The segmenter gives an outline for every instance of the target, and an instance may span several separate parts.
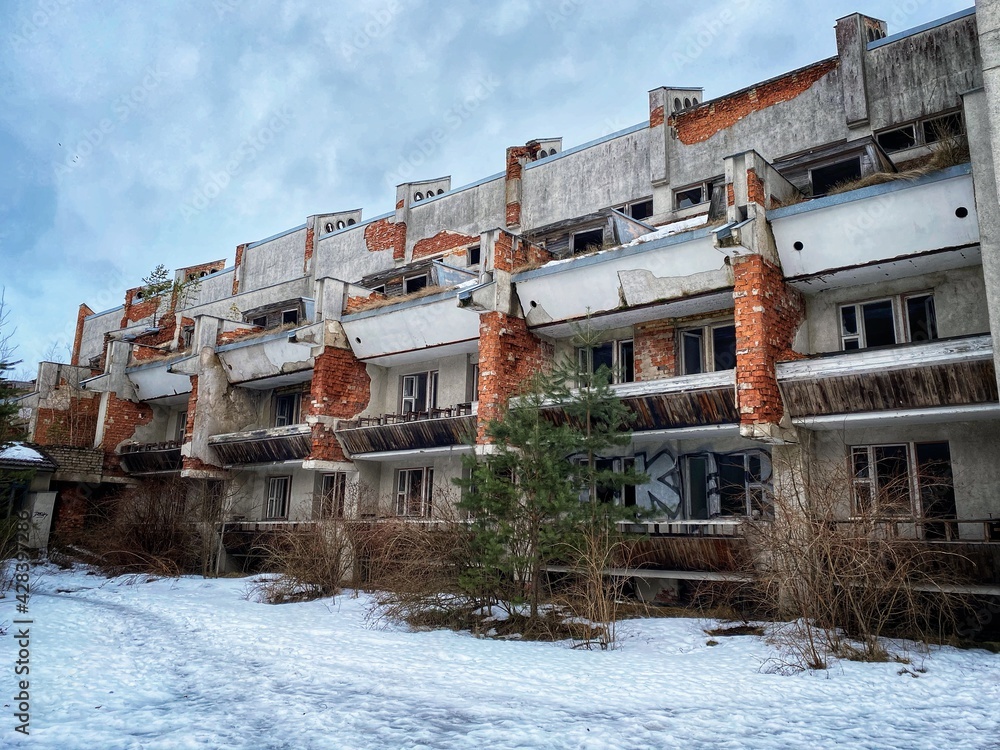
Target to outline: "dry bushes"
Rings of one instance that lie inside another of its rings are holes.
[[[773,638],[782,650],[781,668],[825,668],[831,656],[869,661],[885,661],[891,658],[886,638],[897,635],[926,643],[954,630],[961,601],[957,596],[944,594],[940,588],[961,583],[948,554],[931,548],[919,540],[903,538],[896,534],[896,521],[869,515],[845,520],[844,504],[850,480],[845,470],[814,472],[811,478],[774,497],[774,520],[751,524],[747,537],[754,559],[754,589],[760,612],[791,619],[790,623],[775,628]]]
[[[353,559],[353,540],[348,523],[342,519],[331,519],[310,524],[302,528],[283,529],[270,532],[263,543],[265,568],[273,574],[254,579],[249,585],[250,594],[256,599],[274,604],[311,600],[336,595],[350,576]]]

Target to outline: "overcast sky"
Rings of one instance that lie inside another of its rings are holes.
[[[235,246],[302,224],[309,214],[362,207],[367,218],[393,209],[395,183],[450,174],[455,187],[503,170],[505,148],[537,137],[562,137],[566,148],[648,119],[648,90],[663,85],[702,86],[709,99],[836,53],[834,19],[858,10],[888,21],[890,35],[970,6],[949,0],[735,0],[688,3],[570,0],[517,0],[490,3],[390,0],[340,2],[223,0],[118,3],[93,0],[0,0],[0,276],[20,357],[33,375],[35,362],[54,351],[67,362],[79,303],[85,302],[98,312],[121,305],[125,288],[136,285],[160,262],[172,269],[221,258],[233,263]]]

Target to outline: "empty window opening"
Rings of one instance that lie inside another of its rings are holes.
[[[467,253],[468,265],[478,265],[481,261],[481,247],[477,245],[468,248]]]
[[[922,294],[904,298],[906,312],[907,340],[912,342],[936,340],[938,336],[933,294]]]
[[[424,288],[428,285],[428,279],[427,275],[422,275],[418,276],[415,276],[404,279],[404,293],[407,294],[418,291]]]
[[[681,109],[682,108],[682,104],[680,98],[675,98],[674,101],[674,110],[677,111]]]
[[[861,161],[859,156],[838,163],[812,169],[810,173],[812,183],[813,195],[824,195],[835,186],[861,178]]]
[[[256,327],[267,328],[267,316],[259,316],[252,319],[251,323]]]
[[[414,202],[422,200],[424,196],[422,192],[419,191],[414,194]]]
[[[635,485],[620,485],[617,481],[609,480],[605,481],[598,481],[596,489],[598,503],[631,507],[636,506],[636,490]],[[598,471],[616,474],[625,474],[634,471],[636,462],[634,457],[626,457],[622,458],[595,458],[595,467]]]
[[[603,247],[603,229],[595,229],[575,233],[572,237],[572,249],[574,254],[589,252],[599,250]]]
[[[334,230],[334,226],[332,222],[327,222],[324,227],[327,234],[328,233],[332,233]]]
[[[185,410],[177,413],[174,435],[174,440],[178,443],[183,443],[185,439],[187,420],[187,411]]]
[[[336,227],[338,230],[346,227],[346,223],[342,220],[338,220],[336,224]]]
[[[639,220],[643,220],[648,218],[653,215],[653,203],[652,199],[647,200],[632,204],[628,206],[625,212],[634,219]]]
[[[909,125],[904,127],[884,132],[877,135],[876,139],[879,145],[887,152],[893,152],[913,147],[916,143],[916,139],[915,130],[913,125]]]
[[[678,210],[695,206],[708,200],[706,186],[704,184],[693,187],[679,190],[674,192],[675,208]]]
[[[286,519],[288,515],[288,509],[291,480],[291,476],[281,476],[277,477],[269,477],[268,482],[264,516],[266,520]]]
[[[684,494],[687,519],[705,520],[722,516],[757,517],[770,516],[770,487],[771,465],[769,456],[760,450],[725,454],[709,453],[686,456],[682,464]]]
[[[299,322],[299,311],[296,309],[291,309],[282,311],[282,325],[295,324]]]
[[[964,133],[964,128],[961,114],[957,113],[924,121],[922,125],[923,134],[925,143],[933,143],[950,138],[952,138]]]

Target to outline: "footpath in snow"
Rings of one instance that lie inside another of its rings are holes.
[[[37,569],[30,601],[30,737],[16,733],[15,604],[12,594],[0,601],[0,620],[7,632],[0,639],[0,748],[98,749],[271,748],[725,748],[1000,748],[1000,655],[947,648],[910,656],[925,672],[902,672],[902,665],[838,662],[828,671],[781,676],[761,667],[775,652],[758,637],[718,638],[718,646],[708,646],[704,620],[652,618],[621,623],[621,649],[609,652],[574,650],[568,644],[494,641],[448,631],[410,632],[403,627],[373,628],[367,621],[365,595],[277,606],[248,601],[243,579],[112,579],[49,567]]]

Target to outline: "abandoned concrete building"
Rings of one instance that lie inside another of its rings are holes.
[[[835,21],[837,55],[709,101],[700,89],[663,87],[649,92],[649,120],[576,147],[546,137],[507,149],[503,171],[458,188],[446,177],[400,184],[389,211],[369,218],[360,209],[334,210],[262,240],[237,246],[234,263],[222,259],[177,270],[174,291],[156,295],[130,288],[121,307],[97,313],[81,304],[71,363],[41,363],[34,391],[22,399],[31,439],[60,465],[52,477],[57,533],[81,527],[91,498],[116,486],[172,476],[219,501],[223,567],[239,568],[248,533],[329,517],[434,519],[452,505],[463,454],[483,448],[483,428],[530,374],[558,356],[577,356],[582,367],[611,366],[617,393],[636,415],[630,446],[602,459],[610,467],[638,466],[650,480],[611,499],[646,511],[630,529],[647,535],[657,551],[646,566],[665,579],[699,578],[724,569],[742,520],[759,514],[809,466],[843,466],[843,517],[876,512],[903,534],[979,554],[981,583],[1000,586],[1000,408],[997,379],[1000,326],[1000,10],[993,6],[963,12],[893,35],[884,21],[856,14]],[[604,343],[574,352],[574,327],[588,319]]]

